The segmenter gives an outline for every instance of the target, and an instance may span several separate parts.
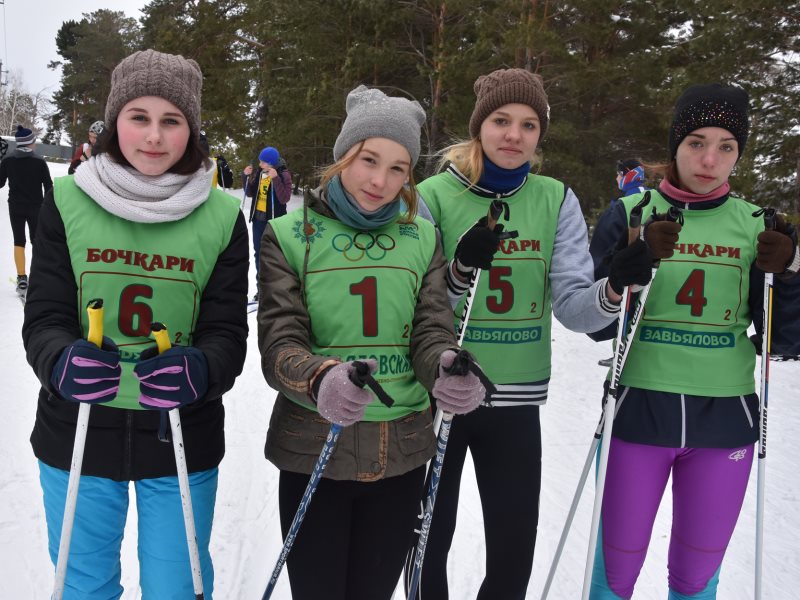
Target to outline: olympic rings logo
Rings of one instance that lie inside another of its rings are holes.
[[[396,242],[389,234],[381,233],[376,236],[369,232],[358,232],[352,238],[350,234],[344,233],[340,233],[333,237],[331,244],[334,249],[342,254],[348,261],[357,262],[366,255],[369,258],[376,261],[381,260],[385,257],[388,251],[393,250],[396,246]]]

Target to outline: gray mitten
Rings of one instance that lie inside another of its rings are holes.
[[[442,411],[454,414],[464,414],[476,409],[485,398],[486,390],[478,377],[470,371],[463,375],[450,374],[447,370],[452,366],[457,354],[454,350],[446,350],[440,355],[439,374],[433,386],[432,393],[436,400],[437,405]]]
[[[319,413],[326,419],[332,423],[344,426],[348,426],[359,421],[363,418],[366,406],[372,402],[374,397],[370,391],[354,383],[352,379],[354,368],[352,361],[336,365],[325,371],[318,377],[314,385],[316,389],[315,397]],[[370,359],[362,361],[370,368],[370,373],[374,373],[377,368],[377,360]]]

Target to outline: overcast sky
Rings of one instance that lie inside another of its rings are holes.
[[[4,0],[4,4],[0,5],[0,16],[2,20],[2,43],[0,47],[0,58],[3,70],[20,72],[27,92],[36,93],[42,90],[51,95],[59,88],[60,70],[53,71],[47,68],[49,62],[60,58],[56,51],[55,37],[63,22],[70,20],[81,20],[83,13],[90,13],[102,8],[122,11],[128,16],[138,20],[141,16],[140,8],[147,4],[149,0]],[[7,74],[3,73],[2,82],[7,81]]]

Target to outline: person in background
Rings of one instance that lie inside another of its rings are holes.
[[[137,506],[139,578],[142,599],[195,598],[174,450],[166,440],[169,410],[179,410],[206,599],[212,599],[214,575],[209,548],[220,462],[225,451],[223,394],[230,390],[244,363],[248,330],[246,312],[248,257],[247,227],[235,198],[210,186],[212,166],[198,144],[203,76],[196,61],[147,49],[124,58],[113,70],[105,115],[108,136],[100,153],[95,153],[71,176],[57,178],[43,205],[31,268],[31,282],[22,333],[28,359],[41,384],[31,444],[39,465],[51,560],[57,562],[79,403],[92,403],[84,454],[63,599],[120,598],[120,552],[129,501],[129,486],[133,482]],[[104,339],[101,348],[87,341],[86,302],[95,298],[104,299]],[[172,348],[158,355],[149,329],[156,319],[168,327]]]
[[[258,330],[262,369],[268,384],[279,392],[270,420],[265,454],[280,469],[279,502],[282,533],[286,536],[332,422],[344,427],[287,560],[293,600],[390,600],[400,576],[423,489],[425,465],[435,448],[428,390],[432,389],[442,408],[456,414],[470,412],[485,396],[485,389],[475,372],[459,375],[448,373],[458,350],[449,314],[444,275],[446,266],[432,223],[415,217],[417,201],[412,171],[420,155],[420,131],[426,115],[417,102],[387,96],[379,90],[360,86],[349,93],[346,103],[347,115],[334,146],[334,164],[325,170],[320,188],[306,192],[304,207],[268,222],[262,242]],[[355,360],[362,360],[395,403],[389,408],[352,380]]]
[[[25,251],[26,241],[25,226],[27,225],[32,245],[35,238],[39,214],[45,193],[49,192],[53,185],[48,166],[44,159],[35,153],[35,133],[19,124],[15,134],[16,150],[0,162],[0,189],[8,182],[9,186],[8,201],[13,240],[14,261],[17,273],[16,282],[16,290],[22,300],[25,301],[29,283],[27,273],[27,267]]]
[[[472,352],[498,390],[491,397],[491,404],[453,421],[424,562],[421,585],[423,599],[448,599],[447,559],[456,525],[461,474],[467,451],[471,452],[482,505],[486,543],[486,572],[477,597],[481,600],[523,600],[531,574],[538,525],[542,448],[539,407],[546,402],[551,371],[551,321],[553,316],[572,331],[587,332],[601,328],[617,319],[620,298],[612,290],[633,281],[649,281],[651,269],[647,254],[640,247],[616,261],[608,279],[594,283],[587,241],[587,230],[577,197],[566,184],[530,171],[540,143],[549,129],[550,109],[541,77],[523,69],[500,69],[478,78],[474,85],[476,101],[469,123],[470,139],[446,148],[442,153],[446,171],[425,180],[417,188],[439,230],[449,265],[446,275],[455,320],[462,316],[464,297],[476,268],[482,270],[464,339],[464,347]],[[487,225],[487,212],[495,199],[507,204],[509,212],[493,230]],[[518,239],[501,239],[501,231],[518,230]]]
[[[646,166],[660,181],[652,193],[639,240],[628,246],[629,213],[643,195],[625,196],[597,235],[607,242],[594,247],[597,278],[603,278],[609,265],[603,256],[613,256],[641,243],[660,264],[649,291],[642,320],[622,372],[609,456],[590,598],[594,600],[630,599],[648,548],[654,522],[668,479],[672,480],[672,523],[668,562],[668,599],[673,600],[710,600],[716,598],[723,558],[739,516],[747,487],[759,432],[759,401],[755,391],[755,349],[746,333],[755,315],[761,315],[764,272],[776,273],[773,309],[773,352],[786,348],[786,332],[797,332],[800,315],[795,284],[787,303],[784,284],[800,270],[796,231],[780,216],[775,229],[767,231],[759,207],[733,194],[729,180],[749,137],[748,93],[739,86],[709,84],[689,86],[676,102],[669,131],[667,163]],[[663,218],[670,206],[682,209],[683,224]]]
[[[205,132],[201,130],[200,137],[200,145],[206,154],[214,164],[214,167],[211,185],[215,188],[220,187],[223,189],[230,189],[233,184],[233,173],[223,155],[211,156],[209,144]]]
[[[645,177],[644,168],[636,158],[618,161],[616,169],[616,183],[622,195],[612,199],[608,207],[598,218],[590,243],[590,249],[596,268],[599,258],[595,258],[594,248],[601,244],[608,245],[608,241],[601,238],[606,230],[605,221],[613,215],[616,207],[620,202],[620,198],[643,192],[650,188],[644,186]],[[614,357],[602,359],[597,364],[607,367],[611,366]],[[599,229],[600,235],[596,235]]]
[[[261,240],[267,221],[286,214],[286,205],[291,198],[292,186],[292,176],[276,148],[269,146],[261,150],[258,158],[259,162],[259,170],[255,171],[251,165],[246,166],[243,173],[245,181],[246,196],[252,198],[249,220],[252,224],[252,241],[256,266],[256,282],[257,290],[253,300],[259,300],[258,283],[258,274],[260,270],[260,263],[259,259]]]
[[[82,144],[77,148],[68,168],[68,174],[74,174],[75,170],[81,165],[81,163],[86,161],[91,157],[93,149],[105,127],[104,122],[99,120],[92,123],[88,131],[88,141]]]

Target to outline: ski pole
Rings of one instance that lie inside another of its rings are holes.
[[[193,588],[196,600],[203,600],[204,596],[202,574],[191,496],[179,409],[175,408],[168,411],[171,427],[172,441],[176,462],[181,501],[192,575]],[[157,343],[159,355],[172,347],[167,329],[162,323],[154,322],[151,326],[151,333]]]
[[[457,341],[457,345],[461,348],[465,336],[480,278],[482,269],[476,268],[472,274],[462,309],[462,313],[456,333]],[[493,230],[497,223],[501,215],[505,214],[505,219],[509,220],[509,208],[506,202],[497,199],[492,201],[487,216],[487,227]],[[443,411],[437,410],[434,420],[434,432],[438,432],[443,418]],[[518,237],[518,231],[504,231],[499,235],[500,239],[509,239]]]
[[[64,588],[78,492],[91,406],[88,402],[81,402],[79,408],[64,511],[55,576],[54,589],[51,600],[61,600]],[[88,318],[88,327],[87,340],[102,349],[103,329],[103,299],[93,299],[88,302],[87,308]]]
[[[602,421],[603,427],[598,464],[590,537],[584,576],[582,600],[588,600],[590,591],[595,551],[598,537],[610,445],[622,371],[632,342],[635,335],[635,329],[627,333],[624,328],[628,327],[626,315],[620,314],[620,318],[610,382],[604,401]],[[641,290],[631,322],[638,326],[660,262],[654,260],[649,283]],[[634,242],[639,234],[641,223],[641,210],[637,214],[633,213],[637,207],[643,208],[650,202],[650,193],[648,190],[643,198],[632,210],[629,219],[629,244]],[[666,213],[666,220],[684,222],[681,210],[671,206]],[[627,313],[631,300],[631,289],[627,285],[623,291],[623,297],[621,303],[622,309]]]
[[[434,420],[434,430],[437,434],[437,448],[434,460],[430,463],[426,479],[427,492],[420,517],[421,521],[415,543],[408,553],[404,569],[404,582],[408,600],[418,598],[417,593],[432,517],[452,421],[454,415],[437,409]],[[470,316],[482,269],[475,269],[472,274],[456,334],[458,347],[462,346]],[[487,217],[487,227],[493,230],[500,216],[505,212],[505,220],[509,218],[508,204],[498,199],[491,202]],[[467,354],[460,354],[456,361],[461,361],[458,367],[454,360],[452,374],[465,375],[470,366],[463,364],[464,356],[470,362]],[[502,239],[517,237],[517,231],[500,233]],[[492,387],[489,381],[485,383]]]
[[[409,580],[407,598],[416,599],[421,576],[421,571],[428,540],[446,449],[454,413],[444,412],[437,438],[437,451],[430,468],[430,481],[425,503],[425,508],[413,560],[413,566]],[[491,383],[474,363],[466,350],[460,350],[450,367],[445,369],[449,374],[462,376],[471,371],[480,377],[482,382],[486,387],[487,395],[491,396],[495,389]]]
[[[773,273],[764,273],[762,333],[761,374],[759,401],[759,446],[757,476],[756,546],[755,551],[755,583],[754,594],[755,600],[761,600],[762,594],[763,548],[766,457],[767,431],[767,417],[769,382],[769,365],[771,341],[773,287],[774,277]],[[765,230],[775,230],[776,210],[772,208],[765,208],[755,212],[753,216],[764,216]]]
[[[282,548],[261,600],[269,600],[274,590],[289,553],[297,536],[311,500],[322,477],[334,450],[343,426],[338,424],[332,424],[321,452],[311,474],[310,478],[283,544]],[[388,407],[393,406],[393,400],[373,377],[367,364],[361,361],[354,361],[350,377],[351,382],[355,385],[362,388],[366,385],[373,391],[381,402]]]
[[[243,196],[241,205],[240,210],[244,211],[245,205],[246,205],[247,191],[250,181],[250,175],[245,175],[243,172]],[[255,198],[253,200],[255,203]]]
[[[274,183],[272,180],[270,183],[270,219],[275,218],[275,202]]]

